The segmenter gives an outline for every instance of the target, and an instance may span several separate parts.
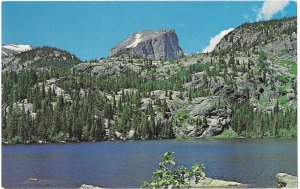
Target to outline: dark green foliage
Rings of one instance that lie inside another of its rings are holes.
[[[249,137],[296,137],[297,133],[297,120],[296,109],[289,109],[286,111],[280,111],[279,108],[278,101],[276,105],[272,112],[263,112],[258,109],[254,111],[252,107],[248,104],[238,104],[234,105],[232,120],[231,125],[232,129],[240,136]]]
[[[277,79],[284,84],[285,84],[289,82],[289,78],[285,75],[280,75],[276,77],[278,78]]]
[[[265,71],[267,69],[267,65],[265,61],[267,60],[267,56],[266,55],[262,50],[259,54],[259,58],[258,59],[259,63],[258,66],[259,66],[261,71]]]
[[[76,75],[72,77],[73,73],[69,70],[64,69],[54,70],[50,72],[36,71],[32,69],[19,72],[3,72],[2,77],[3,95],[2,102],[3,106],[2,117],[4,121],[2,128],[3,140],[15,143],[36,142],[39,140],[53,142],[58,142],[62,140],[69,141],[75,141],[106,140],[109,138],[106,134],[105,125],[109,125],[109,137],[115,137],[113,132],[118,131],[125,136],[131,129],[135,129],[134,139],[151,139],[174,138],[172,120],[159,120],[155,121],[155,111],[152,103],[163,104],[164,111],[167,111],[166,102],[154,101],[149,104],[145,110],[141,111],[141,98],[150,96],[148,92],[156,88],[163,88],[166,86],[162,83],[150,83],[139,78],[137,74],[131,73],[119,76],[103,77],[96,77],[88,75]],[[70,94],[72,100],[68,101],[61,95],[56,94],[54,89],[45,86],[46,79],[55,78],[65,78],[56,82]],[[23,110],[15,105],[25,100],[33,105],[32,112]],[[123,88],[138,88],[137,92],[124,92]],[[98,90],[105,91],[113,97],[110,100],[104,95],[98,92]],[[87,93],[83,96],[78,93],[80,88],[87,89]],[[122,96],[117,99],[116,94],[117,90],[122,90]]]

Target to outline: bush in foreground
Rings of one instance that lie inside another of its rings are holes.
[[[177,166],[175,161],[174,160],[173,156],[174,152],[166,152],[164,155],[163,160],[159,163],[159,167],[153,173],[151,182],[146,182],[145,181],[141,188],[185,188],[189,187],[190,183],[191,180],[195,180],[195,183],[198,183],[201,178],[202,180],[205,176],[204,170],[205,168],[203,164],[197,163],[189,170],[187,170],[187,168],[183,166]]]

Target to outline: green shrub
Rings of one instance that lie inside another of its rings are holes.
[[[281,81],[280,82],[285,84],[289,82],[289,78],[285,75],[279,75],[278,77],[277,75],[277,80]]]
[[[189,118],[189,110],[182,110],[178,112],[177,115],[182,118],[185,119]]]
[[[297,73],[297,64],[295,63],[296,64],[292,64],[290,69],[290,73],[294,75],[298,74]]]
[[[281,137],[296,137],[297,135],[297,129],[294,127],[290,127],[292,128],[280,128],[278,132],[278,136]]]
[[[204,168],[203,164],[197,163],[189,170],[188,170],[183,166],[177,166],[177,170],[176,168],[176,164],[173,158],[173,156],[174,152],[166,152],[164,155],[163,159],[159,164],[159,165],[158,169],[153,172],[152,179],[150,183],[146,182],[143,183],[142,188],[169,188],[188,188],[189,184],[192,179],[195,179],[196,185],[199,181],[199,180],[205,177],[205,173],[202,171],[206,168]]]
[[[173,120],[174,124],[181,124],[176,126],[180,126],[180,125],[188,122],[189,118],[189,110],[182,110],[178,111],[175,115]]]
[[[285,94],[286,93],[286,89],[282,86],[278,86],[280,87],[277,87],[277,92],[281,94]]]
[[[60,132],[56,135],[52,137],[54,138],[52,138],[53,142],[59,142],[65,139],[65,137],[64,133]]]
[[[283,66],[287,66],[290,65],[290,70],[288,71],[292,74],[296,75],[297,73],[297,66],[296,62],[287,60],[282,60],[278,63]]]
[[[238,134],[231,128],[227,129],[222,132],[223,133],[214,137],[215,138],[234,138],[238,137]]]
[[[285,96],[280,96],[278,99],[278,103],[283,106],[287,104],[288,100],[287,102],[287,97]]]
[[[22,142],[22,137],[20,136],[14,136],[16,137],[12,137],[10,140],[10,142],[14,144],[18,143],[22,143],[23,141]]]

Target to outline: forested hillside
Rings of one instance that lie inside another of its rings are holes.
[[[58,49],[47,47],[37,48],[33,50],[2,59],[2,142],[7,143],[56,142],[89,141],[139,139],[155,139],[196,137],[295,137],[297,132],[296,128],[297,90],[296,69],[297,71],[296,56],[293,45],[289,50],[278,48],[271,52],[272,44],[289,44],[296,41],[296,18],[290,18],[268,22],[264,22],[242,25],[227,35],[212,53],[202,54],[192,54],[179,59],[169,61],[144,59],[127,55],[83,63],[74,55]],[[261,43],[255,43],[249,39],[267,32],[266,40]]]

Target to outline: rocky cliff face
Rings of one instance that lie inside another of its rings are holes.
[[[113,48],[112,48],[110,53],[110,57],[117,56],[125,54],[146,58],[158,60],[162,59],[163,60],[171,60],[179,58],[185,55],[179,45],[177,36],[174,30],[156,30],[154,31],[142,31],[131,35],[126,39],[122,42]]]
[[[288,59],[296,61],[297,53],[297,22],[296,18],[286,18],[288,19],[272,20],[263,22],[251,23],[247,23],[240,26],[235,29],[224,37],[214,49],[215,52],[223,52],[223,54],[227,54],[231,51],[239,52],[243,52],[247,55],[251,54],[256,52],[263,51],[270,55],[278,57],[284,59]]]

